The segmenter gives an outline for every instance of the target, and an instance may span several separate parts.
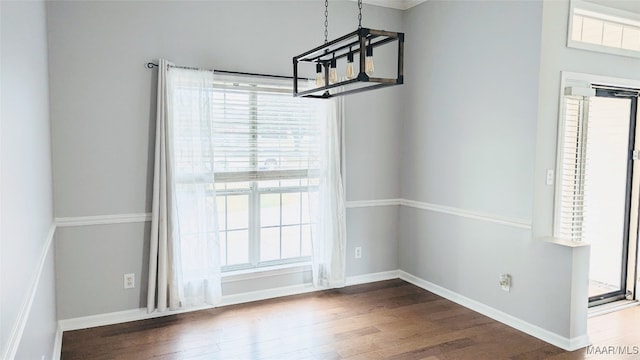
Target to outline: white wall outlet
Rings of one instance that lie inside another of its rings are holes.
[[[356,247],[355,250],[355,258],[358,259],[362,257],[362,247]]]
[[[135,274],[133,273],[127,273],[129,274],[124,274],[124,288],[127,289],[135,288]]]
[[[503,291],[510,292],[511,283],[512,283],[511,275],[507,274],[500,274],[499,281],[499,283]]]

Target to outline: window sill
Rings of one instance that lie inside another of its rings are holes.
[[[277,265],[265,267],[247,269],[230,271],[221,273],[222,283],[226,283],[275,276],[299,273],[309,271],[311,271],[311,262],[304,262],[300,263],[296,263]]]
[[[591,243],[585,242],[578,242],[560,238],[552,237],[544,237],[540,240],[558,245],[566,247],[574,248],[583,247],[589,247]]]

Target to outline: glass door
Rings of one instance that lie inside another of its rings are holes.
[[[637,211],[632,211],[632,207],[637,210],[637,187],[634,192],[633,150],[635,146],[635,135],[637,104],[637,92],[618,89],[596,88],[596,97],[589,97],[589,108],[587,118],[586,151],[584,193],[584,240],[591,244],[591,251],[589,285],[589,307],[626,298],[635,290],[635,282],[627,283],[627,277],[635,272],[635,256],[629,261],[637,241]]]

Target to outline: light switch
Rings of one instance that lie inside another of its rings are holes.
[[[550,169],[549,168],[546,172],[546,185],[553,185],[554,183],[554,170]]]

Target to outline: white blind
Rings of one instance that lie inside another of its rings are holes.
[[[581,241],[583,237],[584,203],[584,191],[586,152],[586,115],[585,106],[586,100],[580,96],[565,96],[564,101],[565,112],[564,117],[564,124],[561,135],[562,141],[560,150],[560,173],[556,220],[557,218],[556,236],[573,241]]]
[[[174,121],[174,150],[178,182],[210,182],[215,173],[215,182],[287,179],[305,178],[319,169],[319,153],[320,119],[325,115],[319,101],[292,97],[292,80],[250,76],[226,75],[215,75],[200,77],[191,76],[196,70],[172,68],[172,86],[170,91],[173,101],[171,111]]]
[[[319,115],[316,102],[292,97],[290,81],[283,82],[271,80],[267,82],[254,78],[216,76],[213,94],[213,127],[214,169],[216,182],[301,178],[308,177],[310,172],[319,168]]]

